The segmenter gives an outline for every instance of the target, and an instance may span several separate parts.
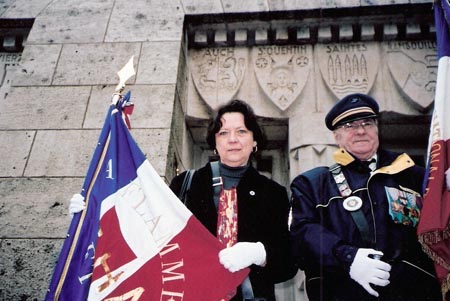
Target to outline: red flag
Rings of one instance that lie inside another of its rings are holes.
[[[449,168],[450,160],[450,59],[449,26],[450,8],[447,1],[436,1],[434,6],[439,62],[433,115],[431,125],[428,149],[428,167],[425,182],[426,186],[424,196],[424,201],[418,228],[418,236],[424,250],[434,261],[436,273],[441,285],[444,300],[450,300],[450,202],[450,180],[450,172]]]
[[[199,222],[170,189],[153,168],[132,137],[122,117],[126,111],[120,102],[116,107],[110,109],[88,172],[83,190],[86,201],[86,209],[79,213],[75,214],[57,266],[45,300],[52,301],[114,301],[118,300],[131,301],[170,301],[229,300],[230,295],[248,274],[249,268],[233,273],[225,269],[219,261],[218,252],[225,247]]]

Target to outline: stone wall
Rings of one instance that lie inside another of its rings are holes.
[[[234,16],[240,13],[288,15],[290,11],[301,11],[342,8],[370,8],[374,6],[431,3],[431,0],[375,1],[352,0],[340,1],[267,0],[261,1],[195,0],[165,1],[85,0],[6,0],[0,8],[1,22],[7,20],[35,19],[24,43],[19,65],[7,73],[9,87],[2,85],[0,117],[0,218],[0,300],[43,300],[70,221],[68,202],[72,194],[80,191],[111,97],[118,80],[116,73],[133,55],[136,75],[128,81],[127,89],[131,89],[135,110],[131,118],[132,134],[160,175],[168,182],[178,170],[202,164],[209,156],[199,139],[204,131],[205,119],[214,107],[195,89],[190,66],[191,51],[183,27],[189,15],[208,23],[208,15]],[[275,103],[255,76],[242,78],[250,83],[236,94],[250,100],[261,116],[269,118],[266,127],[274,141],[280,141],[267,154],[281,155],[280,172],[274,176],[286,183],[295,173],[325,161],[332,141],[322,129],[323,114],[337,97],[324,79],[318,62],[328,57],[327,46],[306,46],[308,57],[313,63],[307,77],[299,73],[303,87],[296,97],[287,98],[286,102]],[[379,61],[368,60],[369,66],[378,65],[371,93],[381,99],[384,110],[413,115],[428,115],[429,102],[417,103],[418,95],[405,93],[407,81],[389,65],[389,51],[396,52],[387,42],[366,47],[379,57]],[[290,284],[282,291],[282,300],[293,300],[299,283]],[[5,30],[0,33],[6,36],[11,31]],[[280,134],[280,127],[286,131]]]

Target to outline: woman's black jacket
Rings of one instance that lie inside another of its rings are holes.
[[[277,183],[258,173],[253,167],[249,166],[239,183],[237,188],[238,210],[238,242],[261,242],[264,246],[267,254],[266,265],[262,267],[254,265],[250,266],[251,271],[249,275],[255,297],[264,298],[268,300],[275,300],[274,289],[274,284],[288,280],[296,274],[297,268],[293,262],[290,249],[288,226],[289,209],[290,205],[286,189]],[[187,193],[186,206],[215,237],[216,233],[218,215],[213,198],[212,173],[209,163],[195,172],[190,189]],[[185,174],[184,172],[172,180],[170,187],[178,196]],[[239,288],[237,294],[232,300],[242,300]]]

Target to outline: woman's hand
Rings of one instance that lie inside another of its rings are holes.
[[[261,266],[265,265],[266,259],[266,252],[264,247],[261,242],[252,243],[248,242],[239,242],[231,247],[224,249],[219,252],[219,260],[222,265],[231,272],[235,272],[254,264]]]

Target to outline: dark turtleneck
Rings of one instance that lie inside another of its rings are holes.
[[[237,187],[238,184],[240,180],[248,168],[249,166],[248,164],[244,166],[235,167],[231,167],[219,162],[219,164],[220,174],[223,180],[224,185],[223,188],[226,189],[230,189],[233,187]]]

